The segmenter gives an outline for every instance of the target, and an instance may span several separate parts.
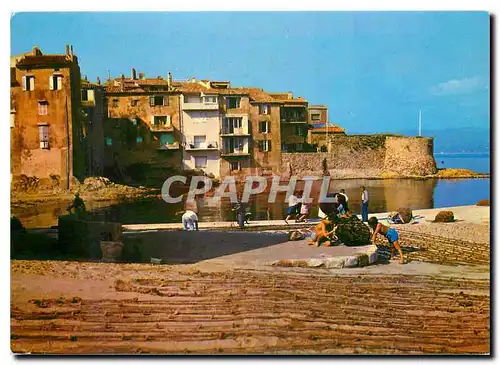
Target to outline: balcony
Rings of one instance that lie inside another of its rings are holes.
[[[219,108],[219,104],[217,103],[211,103],[196,102],[192,103],[183,103],[183,110],[218,110]]]
[[[280,119],[281,123],[298,124],[308,124],[307,117],[303,116],[305,117],[283,117]]]
[[[151,131],[156,132],[174,132],[174,126],[173,128],[172,124],[156,124],[154,125],[150,125],[150,127]]]
[[[191,141],[187,141],[185,145],[185,150],[193,152],[198,151],[215,151],[219,149],[218,142],[216,141],[211,141],[199,143],[195,144],[195,143]]]
[[[161,143],[157,150],[178,150],[180,147],[179,142],[167,143],[169,142],[162,144]]]
[[[243,150],[239,149],[241,150],[233,149],[235,150],[224,150],[221,152],[221,156],[226,157],[245,157],[250,155],[251,154],[247,151]]]
[[[246,131],[245,128],[224,128],[220,130],[220,135],[223,136],[229,137],[234,136],[250,136],[250,135],[247,129]]]

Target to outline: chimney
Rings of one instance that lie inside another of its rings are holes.
[[[70,53],[69,49],[70,50],[69,46],[70,45],[66,44],[65,49],[65,53],[68,57]]]
[[[171,88],[172,84],[172,76],[171,72],[168,72],[167,84],[169,89]]]
[[[88,82],[88,78],[86,74],[85,76],[84,79],[87,83]]]
[[[34,46],[32,50],[32,54],[33,56],[37,56],[42,55],[42,53],[40,49],[36,46]]]
[[[101,81],[99,76],[97,76],[96,82],[99,86],[101,83]]]
[[[132,79],[135,80],[137,79],[136,70],[135,68],[132,68]]]
[[[121,90],[123,93],[124,89],[125,77],[123,73],[121,75]]]
[[[144,80],[145,78],[145,73],[143,72],[139,72],[139,79]]]
[[[70,49],[70,55],[72,58],[74,54],[73,53],[73,47],[71,44]]]

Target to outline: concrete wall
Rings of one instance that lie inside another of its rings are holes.
[[[256,249],[282,243],[288,241],[288,234],[282,233],[246,232],[230,231],[163,231],[158,232],[151,232],[136,234],[127,234],[123,236],[123,241],[125,245],[139,245],[141,254],[137,261],[142,262],[150,262],[151,257],[163,259],[165,263],[171,264],[178,263],[192,263],[217,257]]]
[[[432,174],[437,171],[433,155],[433,138],[399,137],[394,137],[382,135],[351,136],[335,135],[329,137],[329,152],[311,153],[283,153],[281,158],[282,174],[286,176],[292,175],[301,176],[316,176],[322,173],[323,160],[326,159],[328,169],[331,175],[336,178],[349,177],[376,177],[383,173],[388,173],[398,176],[422,176]]]

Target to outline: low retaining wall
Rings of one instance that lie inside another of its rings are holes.
[[[71,215],[59,216],[58,223],[58,234],[59,246],[62,252],[84,258],[91,259],[100,259],[102,255],[100,244],[101,241],[121,241],[122,227],[120,223],[80,220]]]
[[[152,258],[160,258],[164,264],[192,263],[221,256],[228,255],[274,245],[288,241],[287,233],[248,232],[228,231],[159,231],[128,234],[123,236],[124,248],[126,252],[134,252],[133,256],[125,257],[128,261],[132,260],[136,262],[150,262]]]

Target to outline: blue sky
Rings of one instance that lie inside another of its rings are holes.
[[[71,43],[79,59],[82,73],[93,80],[99,75],[103,80],[109,71],[114,78],[123,73],[129,75],[132,67],[154,77],[172,72],[175,80],[192,77],[231,81],[234,86],[255,86],[270,91],[290,91],[305,98],[312,104],[326,104],[329,108],[331,122],[341,124],[350,133],[417,131],[418,109],[422,110],[424,131],[463,127],[489,129],[490,40],[489,31],[489,14],[484,12],[280,12],[258,13],[254,12],[170,13],[103,13],[17,13],[11,19],[11,54],[20,54],[37,45],[46,53],[63,53],[65,44]]]

